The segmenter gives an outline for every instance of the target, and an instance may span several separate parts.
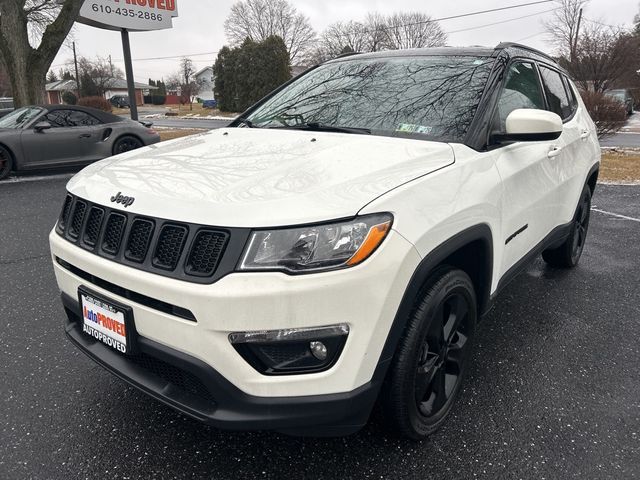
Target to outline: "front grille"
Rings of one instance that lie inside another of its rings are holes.
[[[84,218],[86,212],[87,204],[81,201],[77,201],[75,205],[74,211],[69,230],[69,235],[77,239],[81,230]]]
[[[154,224],[152,221],[144,219],[137,219],[132,223],[131,231],[129,236],[125,253],[125,257],[130,260],[141,264],[145,259],[154,229]]]
[[[153,262],[155,267],[167,270],[174,270],[176,267],[184,246],[185,241],[188,231],[185,227],[174,225],[165,225],[162,229],[158,240]]]
[[[180,389],[198,397],[210,403],[215,404],[215,400],[212,394],[197,376],[187,371],[151,356],[143,353],[143,354],[128,356],[127,359],[152,374]]]
[[[100,232],[104,215],[104,210],[100,208],[96,207],[92,207],[90,211],[84,233],[83,238],[84,243],[92,247],[96,245]]]
[[[127,212],[93,204],[68,194],[55,230],[65,239],[104,258],[135,268],[161,275],[197,283],[211,283],[234,270],[250,233],[249,229],[227,229],[140,216]]]
[[[73,198],[71,195],[67,195],[64,203],[63,207],[58,224],[60,230],[63,231],[66,227],[67,222],[71,211],[71,207],[73,202]]]
[[[111,255],[116,255],[119,251],[126,223],[126,218],[124,215],[116,213],[111,213],[107,221],[104,234],[102,248],[103,251]]]
[[[228,237],[224,232],[206,231],[200,231],[197,235],[187,260],[187,272],[196,275],[209,276],[214,272],[222,255]]]

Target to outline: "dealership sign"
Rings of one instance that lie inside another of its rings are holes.
[[[130,31],[146,31],[172,28],[172,19],[178,15],[176,0],[85,0],[80,12],[78,22],[100,28],[115,30],[126,29]]]

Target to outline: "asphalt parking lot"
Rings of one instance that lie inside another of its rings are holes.
[[[469,377],[451,418],[436,435],[420,444],[385,436],[375,421],[356,436],[336,439],[292,438],[270,432],[230,433],[207,428],[150,399],[107,374],[69,344],[62,331],[62,311],[50,263],[47,236],[60,210],[66,176],[0,183],[0,301],[0,479],[203,478],[335,479],[350,478],[426,479],[481,478],[499,479],[628,479],[640,476],[640,186],[599,186],[594,202],[590,235],[581,264],[573,272],[550,270],[539,260],[509,286],[479,330]]]

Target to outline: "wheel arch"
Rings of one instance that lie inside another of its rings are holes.
[[[590,189],[592,195],[594,194],[599,174],[599,170],[600,164],[599,162],[592,167],[587,176],[587,182],[586,182]]]
[[[18,160],[16,155],[12,148],[7,145],[6,143],[0,142],[0,147],[6,150],[9,154],[10,155],[13,162],[12,169],[12,171],[16,171],[18,168]]]
[[[374,381],[382,382],[386,374],[387,369],[394,355],[399,341],[404,331],[407,320],[425,286],[438,268],[447,265],[458,268],[466,272],[470,277],[476,290],[479,316],[486,312],[490,305],[490,297],[493,272],[493,237],[491,229],[488,225],[483,223],[468,228],[458,233],[435,248],[420,262],[413,274],[406,289],[390,329],[373,378]]]

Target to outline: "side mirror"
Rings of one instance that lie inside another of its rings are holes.
[[[45,121],[42,121],[37,123],[34,126],[34,130],[38,133],[40,133],[45,130],[53,128],[49,122]]]
[[[520,141],[546,141],[558,139],[563,130],[563,125],[561,117],[555,113],[544,110],[536,109],[516,109],[507,116],[506,123],[506,133],[492,136],[497,142]]]

